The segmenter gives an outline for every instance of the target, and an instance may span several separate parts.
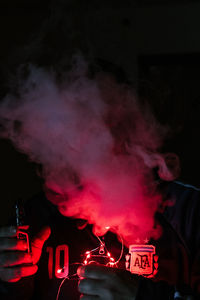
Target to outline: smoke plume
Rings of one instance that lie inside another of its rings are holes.
[[[122,235],[127,245],[135,242],[137,238],[145,238],[158,234],[158,230],[154,228],[154,215],[161,201],[161,197],[156,190],[157,185],[153,175],[153,169],[158,168],[162,177],[168,180],[173,179],[173,175],[167,167],[163,156],[158,151],[163,141],[163,132],[148,109],[139,105],[136,97],[131,89],[124,85],[119,85],[110,76],[102,75],[96,75],[93,79],[88,74],[87,64],[79,58],[71,71],[65,74],[63,82],[58,84],[55,75],[30,65],[30,73],[26,80],[22,80],[17,95],[7,95],[0,105],[0,119],[2,127],[1,135],[11,140],[18,150],[27,154],[32,161],[42,164],[43,169],[44,187],[48,199],[58,206],[59,211],[66,216],[85,219],[94,226],[94,232],[101,235],[105,232],[105,227],[109,226],[115,232]]]

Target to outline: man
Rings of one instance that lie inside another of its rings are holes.
[[[161,187],[165,196],[165,201],[174,199],[174,204],[166,207],[163,213],[158,213],[156,219],[162,227],[163,235],[156,241],[150,241],[156,245],[156,251],[159,257],[159,271],[153,280],[136,276],[122,269],[115,269],[97,265],[91,265],[79,267],[77,272],[80,277],[79,289],[82,299],[114,299],[118,300],[129,299],[141,300],[146,299],[172,299],[191,296],[191,299],[199,299],[200,291],[200,235],[199,231],[200,213],[199,190],[193,187],[176,182],[164,183]],[[76,277],[77,266],[81,266],[84,252],[92,249],[99,244],[91,233],[91,229],[88,225],[78,230],[77,222],[62,216],[52,204],[42,197],[27,203],[26,211],[30,226],[33,253],[32,258],[24,251],[24,244],[20,242],[14,244],[8,243],[16,233],[8,229],[1,230],[0,276],[1,280],[1,299],[55,299],[60,285],[64,277],[68,275],[70,279],[64,282],[59,295],[59,299],[80,299],[77,287],[78,281]],[[111,234],[105,237],[105,241],[115,258],[120,253],[120,246]],[[62,255],[67,255],[69,260],[65,268],[69,267],[69,272],[60,275],[56,273],[63,264]],[[51,226],[51,236],[49,228],[43,226]],[[40,233],[34,237],[36,231]],[[74,274],[76,280],[72,280]]]

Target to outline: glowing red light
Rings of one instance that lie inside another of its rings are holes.
[[[62,271],[62,269],[58,269],[57,272],[59,275]]]
[[[93,264],[96,260],[99,264],[99,258],[101,262],[100,264],[102,264],[102,263],[107,266],[116,266],[116,263],[114,258],[112,257],[110,252],[106,252],[106,255],[105,252],[105,243],[101,241],[101,243],[99,247],[95,249],[90,251],[86,251],[85,254],[85,260],[83,262],[84,265],[87,265],[91,263],[91,259],[92,257],[92,262]],[[93,252],[97,252],[98,250],[98,253],[97,254]],[[109,263],[108,261],[109,259]],[[104,264],[103,262],[104,260]]]

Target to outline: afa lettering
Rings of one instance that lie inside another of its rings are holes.
[[[145,268],[150,267],[150,265],[149,260],[147,255],[143,255],[137,254],[137,257],[135,258],[135,262],[134,266],[136,267],[136,266],[142,269],[147,269]]]
[[[158,258],[155,252],[155,246],[151,245],[141,245],[135,244],[129,246],[129,253],[126,257],[126,269],[130,271],[132,273],[140,275],[147,277],[153,277],[158,271]]]

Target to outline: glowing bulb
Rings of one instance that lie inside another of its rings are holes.
[[[87,260],[86,261],[85,259],[84,264],[87,265]]]
[[[91,255],[89,253],[87,256],[87,259],[91,257]]]
[[[110,257],[110,261],[114,262],[114,258]]]
[[[108,252],[107,251],[107,256],[110,257],[112,255]]]
[[[110,226],[106,226],[105,229],[109,230],[110,228]]]
[[[58,269],[57,272],[59,275],[62,271],[62,269]]]

